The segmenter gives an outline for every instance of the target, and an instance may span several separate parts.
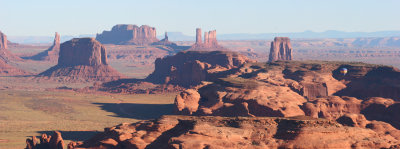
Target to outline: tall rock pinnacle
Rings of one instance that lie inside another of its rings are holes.
[[[269,62],[271,62],[281,60],[292,60],[292,47],[290,41],[291,40],[287,37],[275,37],[273,42],[271,42],[271,45],[269,57]]]

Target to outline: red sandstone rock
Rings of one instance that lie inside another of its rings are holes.
[[[20,57],[16,56],[9,51],[8,51],[7,47],[8,49],[8,43],[7,36],[0,31],[0,59],[7,63],[11,61],[19,60],[23,60]]]
[[[236,69],[232,69],[225,74],[221,74],[209,80],[210,84],[195,88],[200,96],[199,102],[190,104],[186,103],[185,97],[190,101],[194,101],[192,96],[177,96],[175,102],[177,114],[205,115],[226,116],[282,116],[287,117],[291,116],[304,115],[310,116],[316,118],[325,118],[334,120],[346,114],[364,114],[368,120],[381,120],[389,123],[398,128],[400,127],[395,121],[400,120],[396,113],[399,113],[400,105],[392,100],[381,99],[373,96],[388,96],[396,98],[399,78],[395,77],[400,71],[387,66],[381,66],[358,63],[318,62],[311,63],[307,62],[279,61],[266,64],[250,63],[244,65]],[[338,71],[342,67],[351,68],[346,76],[341,75]],[[393,88],[390,90],[381,90],[378,88],[370,88],[370,84],[387,88]],[[202,71],[196,71],[196,74],[186,73],[186,76],[197,76],[201,78]],[[189,110],[183,107],[191,107],[195,106],[197,110]],[[162,68],[169,69],[166,66]]]
[[[25,149],[63,149],[65,144],[60,132],[56,131],[55,130],[52,136],[47,136],[46,134],[42,134],[40,141],[40,144],[38,141],[36,137],[34,136],[33,135],[32,139],[27,139],[26,141],[27,145]]]
[[[65,81],[106,81],[115,80],[124,76],[108,65],[107,60],[107,55],[105,47],[93,38],[75,38],[62,44],[61,43],[59,57],[57,65],[38,75],[41,76],[46,76],[52,78],[57,77],[61,77]]]
[[[30,73],[25,71],[17,68],[8,64],[2,60],[0,58],[0,76],[15,76],[28,75],[32,73]]]
[[[341,124],[345,126],[358,127],[365,128],[368,122],[366,119],[364,115],[360,114],[346,114],[342,116],[337,119],[336,121]]]
[[[148,25],[143,25],[139,27],[135,25],[124,24],[120,24],[114,26],[111,31],[105,31],[104,30],[102,34],[97,34],[96,39],[100,42],[104,44],[122,44],[147,45],[159,41],[156,37],[156,30],[154,27],[146,26]]]
[[[48,49],[35,55],[31,57],[30,58],[30,59],[37,60],[53,61],[57,61],[59,56],[60,46],[60,33],[59,35],[56,31],[54,41],[53,40],[53,45]]]
[[[211,52],[201,51],[184,51],[186,52],[181,52],[173,56],[169,56],[164,58],[158,58],[155,62],[155,69],[153,73],[149,75],[146,79],[151,82],[159,84],[173,84],[182,86],[187,87],[200,84],[202,80],[203,81],[209,79],[211,73],[216,72],[222,71],[233,68],[236,68],[250,61],[248,58],[240,54],[233,52],[229,52],[215,51]]]
[[[189,49],[187,50],[191,50],[198,51],[196,50],[205,51],[216,51],[227,50],[227,49],[219,45],[218,44],[216,37],[216,30],[211,31],[207,32],[204,33],[204,43],[202,43],[201,36],[201,30],[202,29],[198,28],[196,30],[196,43]]]
[[[281,118],[259,117],[252,118],[238,117],[234,118],[220,117],[204,117],[182,116],[164,116],[157,120],[143,121],[131,124],[125,124],[105,129],[105,131],[79,145],[73,146],[76,148],[103,148],[107,149],[116,148],[137,148],[139,149],[152,148],[162,149],[167,148],[180,148],[184,149],[207,148],[230,148],[234,149],[251,148],[351,148],[386,148],[396,145],[400,142],[393,137],[383,134],[379,134],[369,129],[353,127],[346,127],[332,121],[319,119],[311,119],[306,117],[290,118]],[[131,136],[125,140],[118,141],[116,138],[127,134],[131,134]],[[113,140],[113,146],[106,146],[102,143],[105,140]]]
[[[275,37],[274,41],[272,43],[271,41],[271,46],[269,58],[269,62],[271,62],[279,60],[292,60],[292,47],[290,41],[291,40],[287,37]]]

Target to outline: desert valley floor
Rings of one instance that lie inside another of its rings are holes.
[[[11,65],[32,73],[24,76],[6,76],[0,77],[0,129],[0,148],[22,148],[26,146],[26,139],[34,135],[39,136],[44,133],[52,135],[52,131],[57,130],[61,132],[66,144],[70,141],[83,141],[103,131],[105,127],[109,127],[123,123],[131,123],[158,118],[163,115],[173,115],[174,101],[180,90],[162,93],[146,94],[117,93],[88,90],[82,88],[93,86],[101,82],[67,82],[63,80],[55,80],[41,79],[33,76],[57,64],[57,61],[38,61],[26,59],[21,61],[11,62]],[[338,45],[336,40],[332,39],[323,40],[293,40],[293,60],[300,60],[356,61],[377,64],[391,65],[396,67],[400,67],[400,55],[397,48],[388,47],[380,48],[348,48]],[[174,51],[164,46],[141,46],[104,44],[108,51],[109,64],[127,78],[144,79],[155,70],[154,61],[158,58],[174,54],[189,47],[194,42],[176,42],[184,48]],[[268,59],[270,45],[270,41],[219,41],[220,45],[240,53],[261,64],[265,64]],[[21,57],[29,57],[46,49],[51,45],[29,45],[18,44],[9,46],[9,50],[14,54]]]

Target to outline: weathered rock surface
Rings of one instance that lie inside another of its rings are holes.
[[[41,138],[40,139],[40,143],[38,140],[34,135],[32,138],[33,139],[27,139],[26,141],[27,145],[25,149],[63,149],[65,144],[60,132],[56,131],[55,131],[52,136],[47,136],[46,134],[42,134]]]
[[[133,124],[125,123],[110,128],[106,128],[104,132],[97,135],[81,144],[72,142],[70,148],[114,148],[118,149],[127,148],[150,149],[154,148],[161,149],[167,148],[186,149],[219,148],[285,148],[388,148],[399,143],[399,141],[389,135],[381,134],[375,132],[369,129],[343,126],[333,121],[303,117],[291,118],[282,118],[260,117],[254,118],[238,117],[234,118],[220,117],[204,117],[182,116],[164,116],[156,120],[142,121]]]
[[[269,61],[270,62],[281,60],[292,60],[292,47],[290,41],[291,40],[287,37],[275,37],[273,42],[271,42],[271,46],[270,50]]]
[[[28,59],[30,59],[44,61],[57,61],[59,56],[60,46],[60,34],[56,32],[55,35],[54,42],[53,40],[53,45],[48,49],[33,56]]]
[[[124,45],[128,44],[139,45],[147,45],[159,41],[156,37],[156,30],[154,27],[146,26],[148,25],[143,25],[139,27],[135,25],[125,24],[120,24],[114,26],[111,31],[105,31],[104,30],[102,34],[97,34],[95,39],[104,44],[115,44]]]
[[[250,61],[248,58],[240,54],[233,52],[223,51],[214,51],[210,52],[204,51],[184,51],[177,54],[173,56],[168,56],[164,58],[158,58],[155,62],[155,69],[153,73],[149,75],[146,79],[151,82],[159,84],[172,84],[187,87],[200,84],[202,80],[203,81],[210,79],[212,73],[215,73],[238,67]]]
[[[16,56],[8,50],[8,43],[7,36],[0,31],[0,59],[7,63],[11,61],[16,61],[23,60],[20,57]]]
[[[39,74],[39,76],[44,76],[52,78],[61,77],[59,80],[68,81],[106,81],[115,80],[121,78],[123,75],[118,72],[108,65],[107,60],[107,53],[105,47],[93,38],[75,38],[60,45],[60,49],[58,63],[57,65]]]
[[[115,93],[158,93],[179,92],[191,86],[195,86],[201,84],[202,81],[212,80],[216,76],[233,68],[236,68],[246,63],[251,62],[248,58],[236,52],[222,51],[183,51],[173,56],[169,56],[162,58],[158,58],[155,62],[155,71],[145,79],[141,80],[139,79],[123,79],[106,83],[105,82],[99,90]]]
[[[204,44],[201,39],[202,37],[201,33],[201,29],[199,28],[197,28],[196,31],[196,41],[194,45],[188,50],[190,50],[199,51],[197,50],[204,51],[218,51],[227,50],[227,49],[219,45],[216,38],[216,30],[211,31],[207,32],[204,32]]]
[[[395,77],[400,71],[392,67],[366,64],[362,63],[326,62],[317,62],[280,61],[266,64],[252,63],[248,63],[241,67],[232,70],[224,75],[220,75],[209,82],[194,88],[195,91],[183,92],[176,97],[175,104],[175,110],[178,114],[201,115],[228,116],[274,116],[287,117],[301,115],[305,115],[317,118],[325,118],[335,120],[346,114],[364,114],[367,120],[379,120],[387,122],[398,128],[395,121],[400,120],[395,113],[400,111],[396,110],[398,105],[397,102],[390,99],[383,99],[377,97],[381,96],[398,100],[397,91],[400,87],[397,85],[400,77]],[[339,73],[339,69],[347,66],[349,73],[345,75]],[[374,88],[370,87],[371,83],[378,88]],[[391,91],[386,89],[391,87]],[[199,101],[195,103],[192,101]]]

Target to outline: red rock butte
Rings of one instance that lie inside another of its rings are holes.
[[[269,62],[271,62],[281,60],[292,60],[292,47],[290,41],[291,40],[287,37],[275,37],[273,42],[271,42],[271,45],[269,57]]]
[[[104,31],[100,34],[96,34],[96,40],[97,40],[103,44],[108,44],[129,45],[147,45],[159,41],[156,37],[156,30],[154,27],[146,26],[148,25],[143,25],[139,27],[137,25],[125,24],[120,24],[114,26],[111,31]]]
[[[37,60],[53,61],[57,61],[59,56],[60,46],[60,34],[56,32],[55,35],[54,42],[53,40],[53,45],[48,49],[35,55],[31,57],[30,58],[30,59]]]
[[[39,74],[39,76],[58,77],[66,77],[66,81],[72,80],[87,81],[106,81],[120,79],[123,75],[118,72],[108,65],[107,60],[107,54],[106,49],[101,43],[97,41],[93,38],[75,38],[60,45],[60,49],[58,63],[57,65]]]
[[[219,45],[218,44],[216,37],[216,30],[213,30],[208,32],[204,32],[204,42],[202,42],[202,39],[201,28],[197,28],[196,31],[196,43],[188,50],[199,50],[212,51],[216,51],[227,50],[227,49]]]
[[[8,51],[7,47],[8,48],[7,44],[10,42],[7,40],[7,36],[0,31],[0,59],[6,62],[8,62],[14,60],[23,60],[20,57],[16,56],[9,51]]]

